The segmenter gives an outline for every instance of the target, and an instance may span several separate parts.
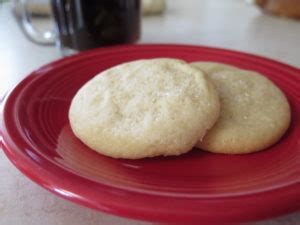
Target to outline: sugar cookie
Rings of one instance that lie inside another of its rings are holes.
[[[98,152],[111,157],[134,159],[164,155],[178,155],[189,151],[204,134],[213,126],[219,115],[219,99],[215,87],[206,79],[204,74],[181,60],[162,59],[140,60],[118,65],[99,74],[85,84],[77,93],[72,101],[69,112],[69,118],[72,130],[77,137],[88,146]]]

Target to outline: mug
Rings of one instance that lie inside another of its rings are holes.
[[[141,8],[141,4],[140,0],[50,0],[51,7],[50,10],[55,23],[55,27],[54,31],[39,32],[32,24],[32,14],[29,10],[28,4],[35,4],[29,0],[20,0],[17,2],[20,13],[20,23],[25,34],[33,41],[39,44],[54,44],[55,41],[59,47],[63,55],[67,55],[81,51],[99,47],[119,44],[134,43],[140,38]]]

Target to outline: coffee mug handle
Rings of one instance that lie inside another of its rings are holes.
[[[18,2],[19,6],[20,14],[19,22],[23,31],[28,38],[33,42],[37,44],[44,45],[51,45],[55,44],[55,42],[56,36],[54,31],[49,31],[41,32],[33,26],[32,21],[32,17],[30,12],[28,12],[26,5],[27,4],[27,0],[21,0],[19,1]]]

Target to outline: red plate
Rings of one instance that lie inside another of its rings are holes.
[[[300,177],[299,173],[300,157],[300,93],[300,71],[287,65],[257,56],[231,51],[204,47],[171,45],[138,45],[98,49],[59,60],[35,71],[18,85],[5,100],[1,128],[4,150],[9,158],[24,174],[43,187],[64,198],[88,207],[122,216],[145,220],[165,222],[243,222],[269,218],[300,209]],[[263,73],[277,84],[286,93],[292,108],[292,123],[287,133],[277,144],[265,151],[259,153],[237,156],[222,155],[206,153],[196,149],[189,153],[178,157],[156,158],[140,160],[117,160],[100,155],[91,150],[74,137],[70,129],[67,114],[71,100],[75,93],[84,83],[102,70],[126,61],[154,57],[169,57],[180,58],[188,61],[207,60],[222,62]]]

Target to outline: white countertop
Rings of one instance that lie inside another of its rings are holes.
[[[204,45],[239,50],[261,55],[281,61],[300,68],[300,21],[278,18],[262,14],[255,6],[248,4],[242,0],[169,0],[168,9],[163,15],[147,17],[143,17],[143,30],[140,43],[178,43]],[[0,225],[7,225],[79,225],[83,224],[90,225],[98,224],[113,225],[139,225],[146,225],[153,223],[140,222],[109,215],[82,207],[59,198],[51,194],[34,183],[24,176],[9,162],[0,149]],[[9,3],[3,3],[0,8],[0,100],[8,89],[12,87],[31,71],[36,69],[42,65],[60,57],[58,50],[53,46],[39,46],[28,41],[22,33],[11,13]],[[300,212],[272,220],[250,224],[253,225],[300,225]]]

